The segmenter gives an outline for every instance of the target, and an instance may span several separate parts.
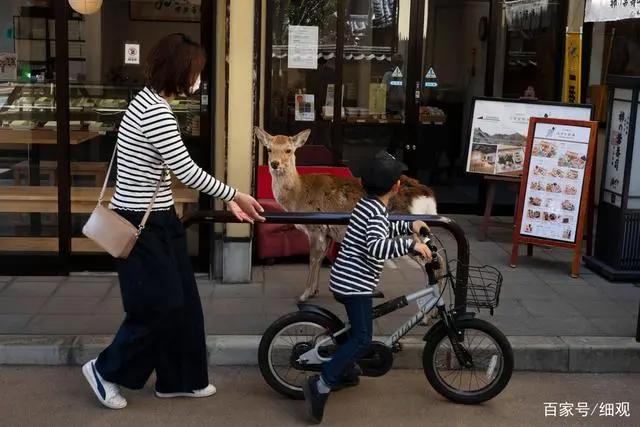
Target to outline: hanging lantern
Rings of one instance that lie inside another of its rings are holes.
[[[99,11],[102,5],[103,1],[101,0],[69,0],[69,3],[72,9],[81,14],[86,15],[90,15]]]

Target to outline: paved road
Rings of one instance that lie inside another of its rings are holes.
[[[445,401],[430,388],[420,371],[397,370],[382,378],[364,380],[358,388],[342,391],[331,396],[324,425],[373,426],[419,426],[423,425],[470,426],[607,425],[627,426],[640,425],[640,375],[550,374],[516,373],[507,389],[500,396],[482,406],[458,406]],[[266,386],[255,368],[220,368],[215,370],[215,381],[220,394],[204,400],[158,400],[152,396],[151,387],[135,392],[126,392],[130,406],[120,412],[101,408],[82,378],[79,368],[59,367],[0,367],[0,425],[137,425],[157,425],[275,426],[306,425],[306,415],[302,402],[282,398]],[[592,417],[580,418],[577,413],[568,418],[544,418],[544,402],[587,402],[590,408],[601,402],[630,402],[630,418],[600,418],[598,409]]]

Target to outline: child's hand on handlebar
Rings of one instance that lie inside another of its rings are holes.
[[[428,262],[432,261],[432,253],[428,246],[425,244],[416,242],[413,247],[412,251],[419,255],[422,258]]]
[[[427,230],[429,230],[429,229],[426,223],[422,221],[418,220],[412,222],[412,229],[413,233],[419,236],[423,228]]]

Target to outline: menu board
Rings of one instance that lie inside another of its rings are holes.
[[[562,126],[546,123],[538,123],[535,129],[527,179],[524,210],[520,233],[524,235],[569,242],[575,241],[579,210],[586,165],[590,135],[590,128],[571,126]]]
[[[574,249],[574,257],[572,267],[572,275],[576,278],[579,267],[591,174],[595,153],[598,122],[554,119],[532,118],[529,128],[523,177],[521,183],[511,259],[511,265],[515,266],[518,255],[518,245],[522,243],[564,247]]]
[[[531,117],[557,118],[575,120],[590,120],[592,108],[590,105],[547,103],[528,100],[512,100],[481,98],[476,98],[474,102],[471,119],[466,172],[489,175],[518,176],[522,174],[529,121]]]

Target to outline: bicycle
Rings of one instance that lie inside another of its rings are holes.
[[[477,404],[493,398],[505,388],[511,378],[514,362],[511,345],[503,333],[491,323],[474,317],[476,313],[447,308],[442,296],[448,286],[455,287],[456,279],[443,247],[441,256],[429,230],[421,230],[421,234],[433,254],[432,262],[422,265],[427,279],[425,288],[410,294],[397,297],[373,307],[373,319],[392,313],[415,301],[418,307],[418,312],[383,342],[373,341],[368,350],[357,362],[361,375],[375,377],[385,375],[393,365],[393,354],[403,350],[399,340],[420,323],[431,310],[438,309],[439,321],[424,334],[425,344],[422,357],[423,370],[431,386],[439,393],[453,402],[467,404]],[[264,380],[276,391],[291,398],[303,399],[302,383],[310,372],[321,372],[323,363],[329,361],[336,348],[346,340],[350,326],[326,308],[306,303],[298,303],[298,311],[283,315],[267,328],[261,339],[258,356],[260,370]],[[478,267],[466,266],[468,272],[467,295],[467,306],[492,310],[498,306],[502,274],[491,266]],[[435,272],[444,268],[444,274],[438,278]],[[444,289],[440,290],[439,283],[444,283]],[[469,390],[461,389],[468,384]]]

